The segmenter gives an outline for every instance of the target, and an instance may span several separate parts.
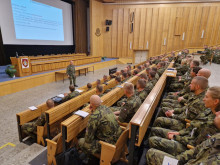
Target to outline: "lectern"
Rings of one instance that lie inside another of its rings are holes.
[[[15,75],[18,77],[20,77],[27,76],[32,74],[31,71],[31,69],[30,60],[28,56],[21,56],[17,58],[15,57],[10,57],[11,61],[11,64],[14,65],[17,71]]]

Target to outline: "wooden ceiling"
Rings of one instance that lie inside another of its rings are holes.
[[[141,3],[164,3],[162,4],[167,3],[203,3],[216,2],[220,2],[220,0],[100,0],[104,3],[134,3],[132,4],[138,3],[136,4]]]

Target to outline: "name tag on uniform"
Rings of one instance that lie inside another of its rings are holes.
[[[187,107],[185,112],[187,116],[188,111],[188,108]]]

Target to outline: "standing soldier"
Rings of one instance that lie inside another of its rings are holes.
[[[72,60],[70,62],[70,65],[67,66],[66,73],[70,81],[70,85],[75,85],[73,86],[78,87],[76,84],[75,68],[75,67]]]

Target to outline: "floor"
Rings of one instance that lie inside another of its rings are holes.
[[[12,165],[10,164],[22,165],[27,164],[28,160],[32,160],[37,155],[45,151],[45,148],[36,144],[32,144],[31,146],[19,142],[18,138],[16,118],[16,113],[23,111],[28,107],[34,105],[38,105],[44,102],[48,99],[58,94],[68,92],[68,88],[69,82],[67,79],[64,83],[61,81],[43,85],[12,94],[0,97],[0,114],[1,118],[0,123],[1,127],[0,129],[0,159],[1,165]],[[108,69],[116,66],[112,66],[98,70],[96,70],[94,74],[91,71],[87,76],[83,76],[77,77],[76,81],[79,86],[80,87],[87,84],[88,82],[92,82],[103,77],[104,74],[108,74]],[[214,64],[211,65],[207,64],[201,67],[211,69],[212,74],[209,80],[209,86],[220,85],[220,74],[217,73],[220,69],[220,65]],[[16,148],[9,145],[3,148],[1,146],[2,146],[10,142],[16,145]],[[117,65],[118,69],[122,69],[125,65]],[[199,57],[195,55],[195,59],[199,59]]]

